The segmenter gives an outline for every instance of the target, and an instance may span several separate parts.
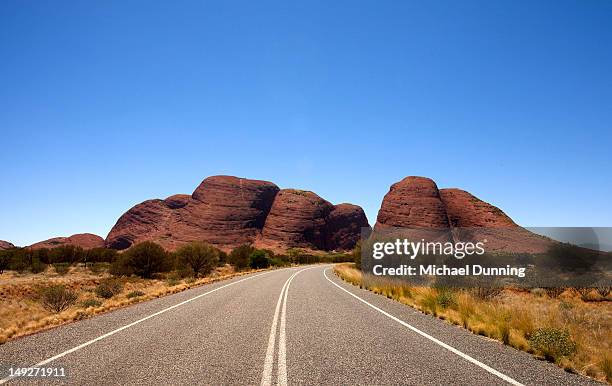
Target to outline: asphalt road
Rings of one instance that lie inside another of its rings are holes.
[[[129,307],[12,341],[0,346],[0,382],[89,385],[124,384],[300,384],[331,385],[342,384],[483,385],[506,384],[599,384],[584,377],[568,373],[549,363],[421,313],[386,298],[344,283],[333,274],[330,266],[319,265],[278,270],[245,276],[204,286]],[[62,378],[29,377],[6,379],[9,367],[27,367],[64,368],[66,376]]]

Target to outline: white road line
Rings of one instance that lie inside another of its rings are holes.
[[[279,345],[277,383],[281,384],[284,378],[284,385],[287,385],[286,355],[286,336],[285,332],[286,320],[285,316],[287,296],[289,285],[295,276],[304,271],[315,267],[311,267],[299,270],[289,277],[284,284],[278,299],[273,318],[273,322],[271,327],[261,381],[261,386],[270,386],[272,383],[272,376],[274,361],[274,351],[276,343],[276,336],[279,317],[279,313],[281,306],[281,301],[283,306],[283,313],[280,319],[281,329],[279,335]]]
[[[518,386],[524,386],[521,383],[481,362],[466,354],[443,342],[407,323],[379,308],[347,290],[330,279],[327,275],[328,267],[323,272],[324,277],[335,286],[365,304],[393,320],[399,323],[420,335],[463,358],[511,384]]]
[[[272,379],[272,373],[274,361],[274,350],[276,339],[277,322],[283,296],[288,283],[297,273],[296,271],[290,278],[286,280],[281,290],[276,306],[271,327],[266,354],[264,362],[264,366],[262,374],[261,385],[263,386],[267,386],[271,385]]]
[[[41,367],[55,360],[77,351],[92,344],[145,321],[154,317],[181,306],[222,289],[256,277],[268,274],[275,271],[270,271],[262,273],[256,274],[227,284],[181,302],[145,317],[122,327],[116,329],[91,340],[40,362],[31,367]],[[9,376],[0,380],[0,384],[3,384],[13,378]]]
[[[290,285],[295,276],[304,271],[316,267],[309,267],[298,272],[289,279],[284,295],[282,309],[280,319],[279,344],[278,353],[277,384],[281,386],[287,386],[288,382],[286,355],[286,319],[287,299]]]

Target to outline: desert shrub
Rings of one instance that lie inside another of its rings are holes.
[[[609,355],[605,355],[601,362],[600,367],[601,369],[604,373],[608,382],[612,382],[612,359]]]
[[[203,242],[193,242],[183,246],[176,251],[176,254],[181,265],[189,267],[196,276],[205,275],[209,274],[218,265],[219,259],[219,253],[217,249],[211,245]]]
[[[188,266],[184,266],[179,269],[175,271],[176,275],[179,279],[192,278],[194,278],[196,275],[192,268]]]
[[[467,294],[463,294],[463,295],[459,297],[458,305],[458,309],[462,324],[464,328],[469,328],[469,321],[471,317],[475,314],[476,310],[476,305],[472,297]]]
[[[319,257],[318,258],[318,262],[323,263],[332,263],[353,262],[354,260],[352,254],[332,252],[326,254]]]
[[[66,245],[60,246],[47,250],[43,249],[38,250],[39,258],[47,263],[51,264],[60,263],[67,263],[71,264],[79,262],[84,262],[86,254],[84,250],[80,247],[75,246],[71,245]]]
[[[250,262],[250,255],[254,252],[254,248],[249,245],[244,244],[232,250],[228,257],[228,262],[232,265],[237,269],[240,270],[248,267]]]
[[[356,244],[354,248],[351,253],[354,262],[357,269],[361,269],[361,240],[359,240]]]
[[[549,360],[557,362],[563,357],[570,356],[576,352],[576,344],[571,339],[569,331],[556,328],[549,327],[536,329],[529,337],[529,343],[532,348],[539,351]]]
[[[166,284],[169,286],[175,286],[179,284],[180,282],[181,277],[180,276],[177,272],[172,272],[166,276]]]
[[[574,307],[574,305],[572,303],[564,301],[561,301],[558,306],[559,310],[562,312],[568,311],[573,309]]]
[[[29,268],[32,273],[37,274],[45,271],[47,267],[47,265],[36,258],[34,258],[31,263],[30,267]]]
[[[281,267],[290,265],[288,256],[284,255],[276,255],[275,257],[271,258],[270,259],[270,265],[272,266],[276,266]]]
[[[543,289],[545,290],[547,295],[551,298],[558,298],[565,290],[565,288],[557,287],[548,287]]]
[[[95,263],[91,263],[87,265],[87,267],[92,273],[97,274],[101,273],[104,270],[110,267],[108,263],[103,263],[97,262]]]
[[[259,269],[266,268],[270,266],[270,261],[267,254],[262,250],[255,250],[250,256],[249,263],[250,267],[254,269]]]
[[[156,273],[169,271],[172,267],[170,258],[164,249],[159,245],[153,242],[145,241],[132,247],[118,257],[111,267],[111,273],[115,275],[123,275],[127,276],[133,274],[145,278],[150,278]]]
[[[510,342],[510,337],[511,327],[510,323],[512,319],[512,314],[507,310],[501,309],[497,309],[497,314],[496,316],[498,329],[500,338],[504,344],[508,345]]]
[[[66,309],[75,304],[78,296],[75,292],[67,288],[63,285],[54,285],[40,289],[39,293],[41,305],[46,309],[52,312],[58,313]]]
[[[574,289],[580,296],[582,300],[586,300],[588,299],[588,295],[591,293],[592,289],[593,288],[587,287],[575,287]]]
[[[143,296],[145,295],[145,293],[141,291],[137,290],[131,292],[126,295],[127,298],[133,298]]]
[[[439,308],[445,309],[449,307],[455,307],[457,304],[455,293],[451,289],[445,288],[440,288],[436,297],[436,303],[441,307]]]
[[[68,273],[70,269],[70,264],[68,263],[54,263],[53,266],[57,274],[62,275],[64,275]]]
[[[318,256],[303,252],[296,256],[295,263],[298,264],[313,264],[317,263],[321,261],[321,258]]]
[[[542,297],[546,295],[546,290],[542,288],[534,288],[530,290],[530,293],[538,297]]]
[[[494,298],[499,295],[502,291],[502,289],[500,288],[484,287],[476,287],[471,289],[472,294],[477,298],[483,300],[489,300]]]
[[[611,287],[598,287],[597,290],[598,294],[603,298],[607,298],[607,297],[610,293],[612,289]],[[1,274],[1,270],[0,272]]]
[[[103,298],[108,299],[118,294],[122,291],[123,287],[122,283],[117,280],[111,279],[110,280],[106,280],[102,282],[96,287],[94,291],[97,296]]]
[[[95,248],[84,251],[84,261],[87,265],[91,263],[112,263],[116,259],[118,255],[117,251],[113,249],[103,248]]]
[[[427,312],[428,311],[435,316],[437,316],[437,306],[438,308],[437,295],[433,292],[435,291],[428,291],[423,297],[421,303],[423,310]]]
[[[29,267],[31,260],[31,250],[23,248],[12,248],[0,252],[1,259],[5,261],[7,265],[5,269],[17,271],[21,273],[25,272]]]
[[[81,308],[98,307],[102,305],[102,302],[96,299],[86,299],[80,303]]]

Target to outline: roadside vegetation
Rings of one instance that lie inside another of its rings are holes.
[[[241,245],[228,253],[203,242],[194,242],[185,245],[173,252],[168,252],[154,242],[142,242],[123,252],[102,248],[87,250],[71,246],[33,250],[26,248],[16,248],[0,251],[0,345],[10,339],[61,324],[85,318],[114,309],[213,282],[264,269],[304,264],[352,261],[352,255],[338,253],[311,253],[305,250],[291,249],[285,254],[276,254],[270,250],[254,248],[248,245]]]
[[[479,288],[469,289],[411,287],[400,281],[366,275],[353,264],[339,264],[333,270],[342,279],[352,284],[382,295],[467,329],[476,334],[491,338],[555,363],[568,371],[576,372],[603,381],[612,382],[612,305],[609,288],[547,289],[522,290],[512,289]]]

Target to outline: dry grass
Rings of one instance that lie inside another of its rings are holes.
[[[108,299],[98,297],[95,290],[98,285],[108,280],[110,276],[106,268],[92,270],[81,266],[70,267],[70,272],[66,274],[58,274],[52,267],[39,274],[21,274],[11,271],[0,274],[0,344],[12,339],[66,323],[82,319],[132,304],[174,293],[205,284],[249,273],[255,271],[234,272],[233,268],[226,266],[218,268],[209,276],[202,278],[173,279],[170,284],[165,278],[155,279],[125,278],[115,279],[122,283],[121,291]],[[56,314],[41,305],[40,289],[61,284],[78,295],[76,304]],[[101,305],[85,307],[88,304],[97,304]]]
[[[612,382],[612,301],[583,301],[584,296],[572,291],[567,291],[553,298],[540,293],[507,289],[491,299],[482,298],[467,290],[410,287],[398,281],[364,275],[351,264],[335,265],[334,271],[343,280],[408,305],[457,325],[462,326],[474,333],[496,339],[518,349],[542,356],[542,352],[531,347],[528,339],[538,328],[559,331],[568,331],[571,339],[576,344],[576,351],[572,356],[552,358],[560,367],[603,381]]]

